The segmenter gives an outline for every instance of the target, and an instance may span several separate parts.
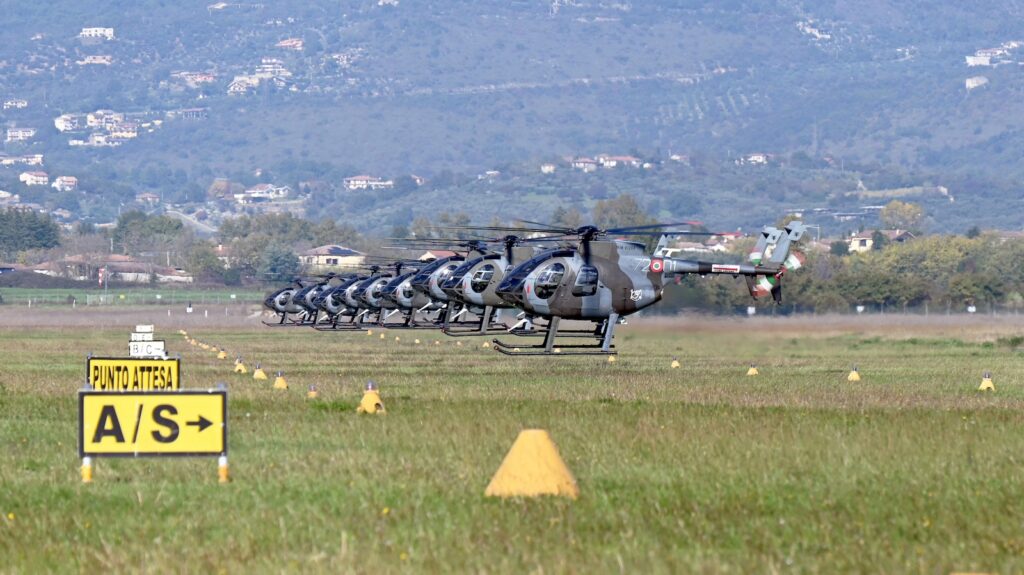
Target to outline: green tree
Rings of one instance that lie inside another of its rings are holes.
[[[920,205],[897,200],[893,200],[886,205],[880,212],[879,217],[884,226],[890,229],[913,230],[917,230],[923,220],[924,214],[923,208]]]
[[[186,255],[187,269],[197,281],[208,282],[223,282],[224,276],[224,265],[218,258],[212,246],[206,242],[195,242],[190,248]]]
[[[872,250],[879,251],[885,248],[889,243],[889,238],[883,232],[879,230],[875,230],[872,234],[871,238],[872,240]]]
[[[580,228],[583,224],[583,216],[581,212],[574,207],[567,208],[560,204],[551,215],[551,223],[557,226],[563,226],[567,228]]]
[[[622,227],[650,225],[656,223],[641,207],[634,196],[627,193],[610,199],[597,201],[592,210],[593,224],[604,229]]]
[[[831,242],[830,247],[830,254],[838,256],[845,256],[849,254],[849,247],[848,242],[841,240]]]
[[[268,244],[261,254],[259,266],[257,270],[262,281],[273,282],[289,281],[299,274],[301,265],[298,256],[286,245],[276,242]]]

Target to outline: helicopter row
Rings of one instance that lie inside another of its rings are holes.
[[[397,329],[437,329],[452,337],[495,334],[544,338],[534,345],[493,338],[495,350],[508,355],[576,355],[615,354],[614,330],[625,318],[660,301],[667,281],[687,274],[744,276],[752,298],[769,296],[780,304],[783,275],[801,267],[802,255],[790,249],[802,238],[806,227],[797,220],[780,229],[769,225],[762,230],[745,264],[722,264],[664,256],[668,243],[679,236],[710,234],[688,230],[664,230],[689,223],[602,229],[592,226],[563,228],[527,221],[527,227],[490,226],[458,229],[505,235],[467,240],[411,240],[402,247],[446,244],[464,251],[427,262],[405,261],[372,264],[360,269],[295,282],[268,295],[264,305],[279,316],[277,322],[263,322],[273,326],[309,326],[321,331],[363,330],[375,326]],[[632,236],[655,236],[660,238],[653,253],[647,255],[644,243],[628,239]],[[563,329],[562,321],[591,322],[591,328]],[[573,338],[584,343],[556,343],[556,338]]]

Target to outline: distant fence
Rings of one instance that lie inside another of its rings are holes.
[[[833,308],[818,310],[812,306],[786,302],[782,305],[733,306],[726,308],[704,308],[661,306],[655,306],[644,311],[656,315],[670,315],[692,311],[724,316],[750,316],[754,317],[828,315],[867,316],[892,315],[918,316],[922,317],[963,315],[968,316],[992,316],[1007,317],[1024,315],[1024,309],[1018,306],[986,302],[973,305],[962,304],[958,305],[935,304],[911,306],[870,304],[856,305],[838,309]]]
[[[0,296],[4,305],[33,306],[94,306],[177,305],[186,306],[190,303],[194,305],[246,305],[262,302],[262,293],[248,292],[229,293],[225,292],[181,291],[155,292],[120,292],[112,290],[108,293],[83,293],[54,291],[45,293],[33,293],[29,290],[18,290],[14,291],[0,290]]]

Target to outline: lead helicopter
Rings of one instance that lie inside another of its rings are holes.
[[[574,247],[559,247],[545,250],[508,271],[494,293],[510,304],[520,308],[530,317],[547,319],[543,344],[524,346],[493,339],[497,351],[509,355],[571,355],[616,354],[613,344],[614,329],[620,320],[658,302],[662,296],[666,277],[688,274],[745,276],[752,298],[770,294],[777,304],[781,302],[781,281],[784,274],[801,266],[801,256],[789,253],[791,246],[802,238],[806,227],[796,220],[781,230],[768,226],[763,229],[747,264],[723,264],[666,257],[645,253],[645,244],[607,236],[640,236],[661,235],[657,255],[671,237],[686,235],[712,235],[691,230],[659,231],[673,224],[663,224],[601,230],[593,225],[574,228],[557,228],[531,222],[524,223],[540,226],[526,231],[550,235],[533,238],[537,240],[557,240],[576,236],[578,244]],[[599,340],[594,344],[555,345],[561,320],[594,321],[595,327],[588,335]],[[490,228],[485,229],[524,231],[519,228]]]

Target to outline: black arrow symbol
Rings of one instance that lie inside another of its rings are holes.
[[[186,425],[194,426],[198,427],[198,431],[201,432],[211,425],[213,423],[202,416],[199,416],[199,420],[191,422],[186,422]]]

